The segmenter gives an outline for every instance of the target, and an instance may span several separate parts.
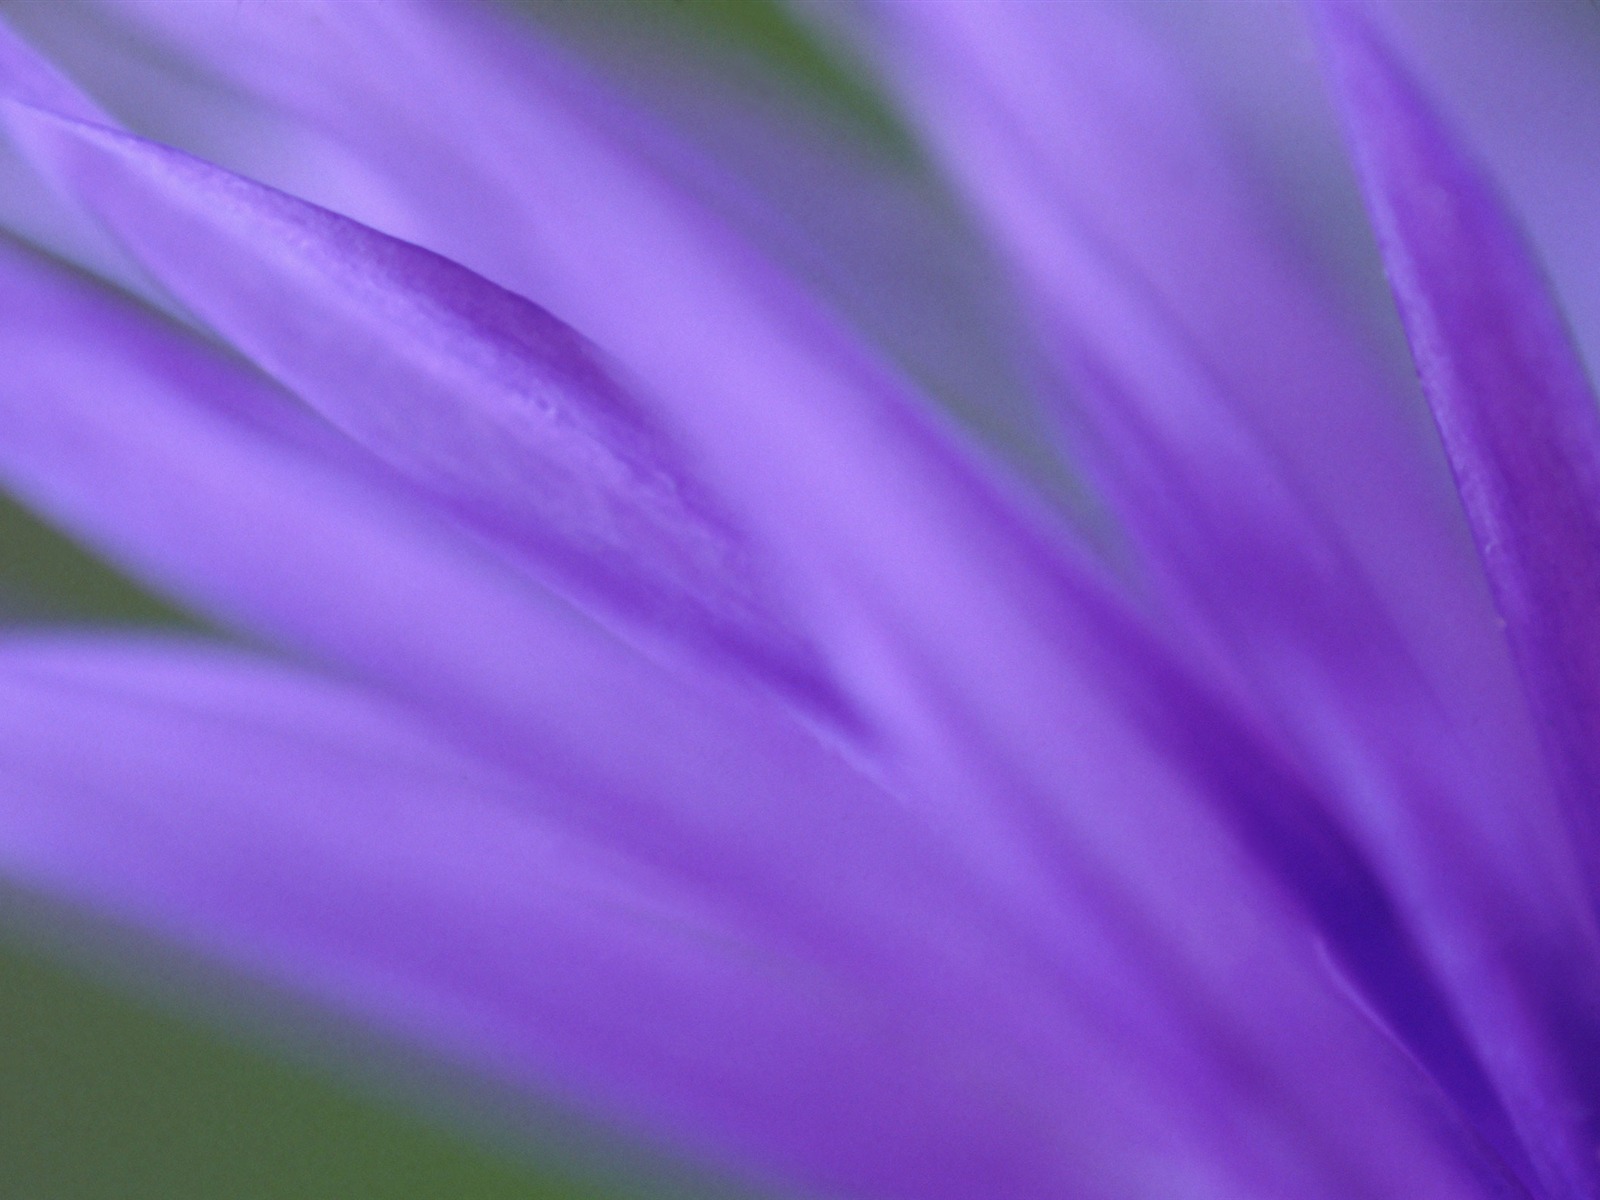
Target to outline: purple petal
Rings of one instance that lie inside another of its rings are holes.
[[[1403,595],[1425,591],[1436,610],[1439,571],[1423,589],[1414,565],[1420,548],[1462,587],[1451,521],[1426,452],[1363,341],[1335,308],[1327,282],[1286,243],[1270,205],[1212,122],[1200,95],[1124,7],[1098,3],[1042,4],[888,3],[877,48],[912,101],[909,109],[1012,259],[1051,305],[1071,304],[1063,226],[1072,226],[1143,286],[1151,302],[1206,356],[1206,364],[1266,445],[1291,465],[1296,482],[1321,503],[1363,557],[1377,563],[1380,585]]]
[[[587,344],[542,310],[435,255],[168,149],[63,114],[93,110],[13,73],[14,95],[50,96],[49,112],[22,103],[10,107],[10,122],[129,247],[135,257],[186,304],[351,435],[409,475],[466,522],[528,557],[542,572],[654,640],[685,640],[774,679],[835,719],[844,719],[813,655],[775,609],[746,544],[684,469],[681,458]]]
[[[885,799],[772,706],[670,675],[558,607],[405,498],[369,480],[267,386],[160,322],[10,247],[0,247],[0,340],[9,367],[0,387],[0,471],[26,499],[135,572],[221,618],[373,679],[493,755],[585,794],[572,818],[754,899],[774,888],[830,889],[811,869],[816,845],[789,822],[847,821],[862,839],[889,809]]]
[[[1600,75],[1592,67],[1600,51],[1600,27],[1590,6],[1554,4],[1530,6],[1517,0],[1483,0],[1472,5],[1383,3],[1372,6],[1369,15],[1459,136],[1492,171],[1494,181],[1541,262],[1576,339],[1591,365],[1600,359],[1600,279],[1591,265],[1600,259],[1600,208],[1594,202],[1600,156]]]
[[[1498,198],[1366,24],[1349,9],[1323,9],[1326,45],[1397,301],[1521,675],[1591,872],[1600,864],[1594,801],[1600,790],[1600,532],[1600,412],[1536,264]],[[1571,1130],[1565,1146],[1552,1128],[1548,1154],[1593,1166],[1591,1132]]]
[[[1513,221],[1486,180],[1456,144],[1368,25],[1344,9],[1329,8],[1324,26],[1350,132],[1399,308],[1526,688],[1574,811],[1592,865],[1598,865],[1593,797],[1600,791],[1600,544],[1600,412],[1556,306]]]
[[[886,36],[922,120],[1035,294],[1053,348],[1083,379],[1112,485],[1167,581],[1256,673],[1273,672],[1314,709],[1329,703],[1319,692],[1347,693],[1344,717],[1404,703],[1432,741],[1443,723],[1491,722],[1514,730],[1483,761],[1525,762],[1515,710],[1497,701],[1510,676],[1497,660],[1490,609],[1441,509],[1419,490],[1423,463],[1396,429],[1371,428],[1348,410],[1352,403],[1386,412],[1391,405],[1360,345],[1341,328],[1307,270],[1275,248],[1256,199],[1193,110],[1195,101],[1121,15],[1084,2],[1067,11],[1049,6],[933,3],[885,6],[899,21]],[[1303,434],[1310,448],[1284,454],[1282,423],[1330,421],[1349,445],[1322,429]],[[1480,815],[1493,839],[1504,838],[1504,814],[1489,801]],[[1421,695],[1429,687],[1451,698],[1445,711]],[[1367,529],[1338,528],[1353,517]]]
[[[1348,406],[1389,407],[1360,346],[1340,328],[1307,271],[1274,248],[1249,189],[1193,112],[1194,101],[1127,23],[1092,3],[1074,5],[1070,18],[1050,6],[941,4],[891,5],[899,34],[887,36],[920,116],[1036,296],[1052,347],[1083,380],[1098,434],[1093,451],[1166,581],[1256,674],[1278,674],[1274,707],[1290,712],[1342,705],[1341,720],[1405,704],[1425,743],[1439,741],[1441,725],[1486,722],[1511,729],[1476,765],[1527,761],[1516,713],[1499,700],[1508,682],[1485,598],[1438,507],[1420,491],[1421,455],[1406,456],[1404,438],[1352,419]],[[1316,431],[1304,435],[1313,449],[1286,456],[1275,424],[1333,421],[1351,445]],[[1491,798],[1476,815],[1491,842],[1505,838],[1504,807]],[[1450,698],[1443,708],[1424,695],[1429,688]],[[1353,516],[1367,531],[1336,526]]]
[[[836,943],[789,942],[627,855],[572,835],[548,789],[466,757],[402,711],[362,693],[228,652],[169,643],[16,640],[0,648],[0,746],[10,767],[0,810],[0,862],[12,877],[216,953],[230,963],[381,1021],[386,1028],[757,1177],[776,1172],[826,1190],[905,1199],[1001,1194],[1027,1200],[1083,1191],[1118,1195],[1201,1187],[1314,1196],[1369,1194],[1438,1199],[1476,1193],[1408,1112],[1396,1079],[1353,1069],[1375,1046],[1312,992],[1294,997],[1306,1054],[1325,1060],[1324,1101],[1370,1105],[1354,1122],[1397,1159],[1344,1162],[1318,1131],[1291,1133],[1299,1100],[1281,1095],[1282,1111],[1232,1114],[1230,1145],[1196,1146],[1195,1118],[1248,1082],[1218,1072],[1219,1044],[1199,1046],[1208,1073],[1186,1078],[1189,1050],[1159,1043],[1129,1055],[1112,1008],[1101,1025],[990,962],[977,972],[948,953],[962,924],[936,893],[905,922],[886,920],[907,877],[885,857],[879,895],[892,907],[858,907]],[[910,936],[924,968],[914,976],[885,971],[883,958],[838,956],[847,943],[891,945]],[[1294,1152],[1286,1166],[1263,1141],[1284,1120]],[[1153,1061],[1169,1077],[1153,1111],[1145,1071]]]
[[[823,79],[784,70],[761,57],[701,41],[696,23],[665,6],[612,20],[606,10],[545,5],[533,14],[536,26],[575,48],[642,111],[669,128],[718,169],[699,176],[707,204],[798,277],[965,421],[966,426],[989,436],[1048,481],[1066,487],[1017,355],[1011,308],[996,282],[988,250],[896,126],[879,112],[869,84],[857,81],[849,66],[836,68]],[[785,32],[803,47],[806,32],[798,27]],[[819,74],[828,60],[813,49]]]
[[[990,1180],[1019,1196],[1047,1194],[1028,1171],[1057,1171],[1049,1144],[1022,1145],[1006,1124],[1040,1103],[1038,1070],[990,1073],[987,1093],[973,1093],[961,1071],[1004,1060],[1009,1006],[998,993],[980,999],[992,1037],[972,1017],[950,1029],[933,979],[905,992],[874,963],[838,964],[803,945],[787,944],[637,860],[583,840],[551,819],[548,790],[465,757],[408,715],[364,694],[233,654],[191,646],[90,641],[11,643],[0,649],[0,742],[9,770],[0,809],[0,862],[10,876],[199,947],[526,1087],[530,1086],[757,1174],[777,1169],[866,1196],[960,1196]],[[859,907],[851,919],[873,926],[885,913]],[[921,1052],[934,1037],[950,1042],[943,1057]]]
[[[1556,807],[1528,782],[1515,742],[1522,717],[1504,698],[1510,676],[1461,664],[1496,663],[1493,628],[1476,607],[1441,520],[1407,531],[1399,546],[1374,544],[1359,527],[1336,530],[1316,509],[1331,480],[1290,472],[1264,435],[1307,407],[1318,391],[1370,405],[1382,398],[1352,339],[1340,332],[1306,278],[1272,255],[1262,220],[1161,65],[1117,17],[1098,8],[920,3],[896,6],[888,42],[923,118],[1037,295],[1048,334],[1083,382],[1116,502],[1197,630],[1221,641],[1320,772],[1340,781],[1333,802],[1414,922],[1495,1085],[1459,1075],[1460,1047],[1431,1043],[1431,1017],[1396,1022],[1510,1160],[1521,1163],[1523,1138],[1537,1146],[1578,1136],[1558,1114],[1580,1111],[1599,1031],[1592,1020],[1572,1020],[1600,977],[1592,921],[1575,896]],[[1378,459],[1404,448],[1380,421],[1316,449],[1353,487],[1333,496],[1385,539],[1427,506],[1424,494],[1363,495],[1374,465],[1361,439],[1389,438]],[[1512,752],[1464,742],[1463,723],[1510,727]],[[1564,1149],[1560,1172],[1581,1179],[1594,1172],[1588,1156]],[[1345,551],[1341,535],[1358,537],[1359,557]]]
[[[142,274],[91,216],[60,203],[59,190],[40,178],[23,150],[8,140],[0,147],[0,227],[65,255],[76,262],[134,289],[145,284]],[[0,78],[8,79],[15,91],[44,103],[59,103],[66,110],[92,119],[99,111],[70,81],[25,45],[0,31]]]
[[[929,669],[949,676],[965,720],[996,727],[1003,741],[1024,746],[1024,761],[1053,746],[1062,717],[1098,703],[1098,688],[1084,689],[1072,652],[1102,618],[1073,594],[1100,595],[1074,564],[920,413],[917,402],[810,307],[770,266],[724,236],[699,209],[591,123],[610,111],[579,87],[531,67],[510,80],[500,75],[524,64],[472,17],[405,6],[290,7],[250,12],[273,36],[317,59],[330,36],[362,56],[381,45],[403,55],[432,98],[428,106],[371,123],[371,150],[386,167],[405,144],[390,131],[455,110],[505,113],[489,126],[518,130],[519,144],[481,136],[482,120],[466,121],[458,152],[484,156],[475,169],[516,178],[530,206],[506,220],[507,243],[538,246],[538,270],[605,335],[605,343],[653,384],[650,398],[685,435],[800,587],[833,646],[847,648],[861,688],[923,729],[904,731],[939,755],[944,718],[930,718],[908,681]],[[92,184],[101,204],[117,206],[110,183]],[[390,100],[386,89],[366,97],[364,107]],[[479,65],[457,70],[458,54]]]
[[[1379,383],[1362,345],[1341,326],[1308,268],[1275,246],[1261,203],[1195,110],[1195,99],[1123,15],[1089,2],[1071,7],[935,3],[884,6],[896,19],[883,35],[918,115],[1032,290],[1053,350],[1083,381],[1095,428],[1092,448],[1163,575],[1256,672],[1276,672],[1315,707],[1320,689],[1357,694],[1353,712],[1418,702],[1425,687],[1449,697],[1449,711],[1413,712],[1433,740],[1441,723],[1486,722],[1511,729],[1482,760],[1526,761],[1516,714],[1501,702],[1510,668],[1499,661],[1490,608],[1444,510],[1427,489],[1423,457],[1395,425],[1394,400]],[[1481,816],[1494,841],[1504,837],[1503,814],[1490,802]]]

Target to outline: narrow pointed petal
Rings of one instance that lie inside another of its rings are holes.
[[[0,408],[4,469],[22,493],[146,577],[192,597],[209,611],[378,680],[496,755],[581,787],[590,797],[572,816],[730,889],[828,891],[845,853],[888,817],[882,796],[769,711],[671,680],[515,586],[515,581],[449,540],[391,496],[274,427],[293,423],[269,391],[148,318],[13,251],[7,269],[9,398]],[[1129,776],[1111,761],[1140,762],[1149,749],[1113,720],[1101,761],[1077,762],[1072,772],[1085,789],[1127,791]],[[982,820],[953,810],[943,818],[968,855],[1010,866],[1018,861]],[[1138,885],[1156,908],[1172,885],[1170,870],[1155,863]],[[714,830],[739,831],[740,853],[713,851],[706,839]],[[820,878],[809,868],[815,849],[832,844],[834,866]],[[1073,724],[1104,721],[1098,699],[1086,696]],[[1170,784],[1149,778],[1139,785],[1156,802]],[[98,353],[81,355],[81,337],[93,330]],[[1026,873],[1005,887],[1027,895]],[[1327,880],[1330,907],[1343,884]],[[1211,888],[1203,873],[1184,887]],[[826,830],[851,829],[843,842]]]
[[[1596,806],[1600,777],[1600,412],[1551,295],[1521,235],[1490,184],[1455,141],[1370,26],[1350,9],[1332,5],[1319,9],[1330,65],[1403,321],[1522,679],[1593,880],[1600,861]],[[1547,1169],[1559,1173],[1562,1159],[1592,1167],[1593,1130],[1561,1133],[1548,1126]]]
[[[1323,9],[1327,46],[1396,298],[1531,704],[1537,713],[1593,868],[1600,868],[1596,800],[1600,793],[1600,410],[1542,274],[1491,185],[1452,138],[1370,27],[1348,9]]]
[[[1379,408],[1391,422],[1400,406],[1378,383],[1363,348],[1338,325],[1312,274],[1275,246],[1250,189],[1196,110],[1196,99],[1126,14],[1088,0],[1066,11],[1047,6],[885,3],[884,47],[925,131],[1003,245],[1035,303],[1048,347],[1082,385],[1091,429],[1085,454],[1101,471],[1164,585],[1201,618],[1194,632],[1223,641],[1254,675],[1277,675],[1272,706],[1289,713],[1338,710],[1340,724],[1404,710],[1408,739],[1437,761],[1472,753],[1473,771],[1500,774],[1471,813],[1485,842],[1504,841],[1507,819],[1532,808],[1526,839],[1543,837],[1538,806],[1525,804],[1526,723],[1504,697],[1511,675],[1469,555],[1458,554],[1448,516],[1422,488],[1423,456],[1408,458],[1399,431],[1369,428],[1353,409]],[[1311,446],[1287,453],[1277,423],[1303,420],[1336,425],[1349,446],[1327,431],[1306,436]],[[1450,745],[1450,725],[1491,725],[1491,748]],[[1515,792],[1510,814],[1497,789]]]
[[[1600,51],[1600,27],[1590,6],[1553,4],[1532,7],[1514,0],[1488,0],[1468,6],[1413,4],[1398,0],[1378,0],[1365,10],[1384,38],[1477,159],[1491,166],[1494,182],[1548,276],[1574,338],[1590,366],[1600,361],[1600,277],[1591,267],[1600,257],[1600,207],[1594,203],[1600,148],[1600,75],[1592,67]]]
[[[915,895],[960,899],[969,889],[959,876],[933,870],[901,900],[894,895],[934,863],[924,836],[805,740],[762,726],[739,708],[661,683],[659,673],[605,648],[530,597],[506,596],[495,573],[433,543],[426,529],[408,526],[402,505],[322,470],[306,448],[276,444],[270,419],[236,428],[224,417],[264,416],[268,397],[240,398],[240,382],[171,335],[128,314],[100,311],[104,297],[22,261],[33,324],[10,320],[13,400],[5,408],[8,469],[29,492],[124,559],[309,649],[377,676],[441,724],[538,776],[549,816],[569,829],[590,830],[679,886],[691,886],[766,935],[815,943],[832,929],[830,960],[860,963],[870,951],[875,980],[889,987],[885,971],[913,970],[918,1011],[942,1007],[996,1020],[996,1000],[936,1000],[954,965],[929,952],[927,938],[984,962],[1017,934],[1008,920],[905,910]],[[857,930],[862,912],[910,934],[917,951],[865,947]],[[93,328],[98,354],[84,357],[79,339]],[[807,1125],[785,1117],[800,1132],[834,1118],[819,1110]],[[226,411],[215,412],[184,396],[192,388]],[[922,1172],[938,1155],[918,1153]],[[982,931],[956,934],[974,918]]]
[[[465,522],[527,559],[540,574],[652,644],[683,642],[769,680],[829,720],[848,721],[815,656],[777,607],[745,540],[686,469],[682,457],[593,348],[543,310],[442,258],[198,160],[110,129],[92,105],[7,36],[0,36],[12,98],[7,119],[154,276],[187,306],[354,438],[400,470]]]

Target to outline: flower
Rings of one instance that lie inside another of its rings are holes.
[[[1332,84],[1460,504],[1339,292],[1272,234],[1257,194],[1146,27],[1120,7],[937,3],[874,5],[852,29],[1006,268],[989,286],[1026,314],[1038,394],[1063,400],[1094,504],[1074,518],[947,420],[846,315],[851,286],[896,287],[856,262],[796,259],[763,189],[733,180],[501,13],[457,3],[128,3],[108,9],[20,9],[16,19],[68,66],[137,46],[229,90],[234,108],[168,104],[187,151],[133,134],[114,116],[117,68],[97,99],[17,33],[0,40],[0,109],[21,154],[114,240],[93,242],[54,198],[17,209],[142,302],[16,243],[0,250],[0,472],[14,492],[111,558],[247,640],[17,632],[0,648],[0,867],[10,879],[137,924],[758,1185],[854,1197],[1579,1197],[1600,1195],[1600,957],[1592,905],[1600,708],[1600,416],[1554,303],[1505,205],[1369,18],[1337,4],[1315,10]],[[875,177],[836,160],[799,193],[849,213]],[[926,295],[895,294],[891,311],[935,323]]]

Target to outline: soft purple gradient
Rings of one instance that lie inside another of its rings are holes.
[[[242,143],[231,165],[138,134],[15,32],[0,28],[0,117],[29,163],[118,242],[150,307],[15,243],[0,244],[0,474],[13,491],[113,560],[263,648],[93,634],[15,635],[0,647],[0,866],[12,879],[140,925],[758,1185],[861,1197],[1600,1197],[1600,945],[1591,886],[1600,674],[1600,416],[1516,223],[1374,30],[1345,8],[1318,10],[1331,77],[1446,454],[1427,436],[1342,293],[1291,238],[1200,98],[1181,52],[1124,6],[873,0],[850,27],[941,178],[994,253],[1020,344],[1116,530],[1105,558],[1010,467],[973,444],[748,221],[764,197],[500,12],[471,3],[127,2],[64,23],[25,5],[18,20],[66,60],[128,42],[195,70],[251,116],[214,141],[285,127],[326,169]],[[897,320],[917,310],[889,280]]]

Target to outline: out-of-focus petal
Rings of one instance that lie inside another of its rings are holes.
[[[999,974],[940,976],[939,901],[906,926],[929,973],[918,981],[882,975],[879,962],[779,937],[632,856],[572,834],[546,788],[467,757],[406,713],[366,694],[236,654],[186,645],[79,640],[16,641],[0,646],[0,742],[9,768],[0,796],[0,861],[11,876],[183,941],[487,1069],[760,1178],[772,1172],[848,1194],[903,1199],[997,1194],[1033,1200],[1068,1192],[1113,1197],[1220,1187],[1329,1197],[1352,1194],[1445,1200],[1474,1189],[1431,1154],[1422,1132],[1389,1164],[1339,1163],[1316,1138],[1295,1141],[1285,1170],[1265,1125],[1250,1126],[1213,1158],[1187,1156],[1185,1123],[1238,1089],[1209,1046],[1200,1076],[1178,1054],[1156,1064],[1172,1076],[1168,1120],[1152,1129],[1140,1059],[1119,1044],[1115,1021],[1096,1031],[1063,1012],[1029,1007],[1036,992]],[[1329,1056],[1330,1105],[1339,1095],[1339,1057],[1366,1054],[1359,1024],[1332,1023],[1303,1053]],[[857,909],[857,923],[879,933],[881,910]],[[1370,1114],[1397,1115],[1378,1091]]]
[[[1513,0],[1486,0],[1471,4],[1413,4],[1398,0],[1380,0],[1367,6],[1367,14],[1462,139],[1488,168],[1550,280],[1572,332],[1592,371],[1600,359],[1600,278],[1592,267],[1600,258],[1600,206],[1594,202],[1600,178],[1600,75],[1592,67],[1600,51],[1600,24],[1591,5],[1580,4],[1528,4]]]
[[[1461,150],[1369,25],[1349,7],[1329,5],[1320,9],[1331,64],[1396,298],[1516,660],[1591,872],[1600,861],[1595,798],[1600,789],[1600,412],[1562,321],[1531,254],[1491,186]],[[1584,1114],[1590,1133],[1575,1132],[1568,1153],[1583,1154],[1593,1143],[1593,1114]]]
[[[1596,981],[1597,951],[1590,915],[1576,896],[1557,811],[1506,745],[1526,736],[1505,669],[1497,674],[1494,630],[1426,489],[1422,461],[1381,410],[1386,397],[1355,339],[1339,327],[1304,266],[1274,252],[1262,213],[1167,68],[1122,14],[1091,3],[1070,5],[885,4],[884,47],[934,139],[1011,254],[1039,304],[1046,333],[1083,384],[1111,496],[1195,627],[1222,641],[1226,661],[1243,667],[1318,770],[1338,780],[1339,813],[1383,870],[1442,973],[1518,1130],[1508,1131],[1499,1104],[1468,1082],[1457,1094],[1513,1160],[1521,1142],[1571,1139],[1561,1171],[1579,1179],[1593,1172],[1564,1115],[1581,1107],[1597,1033],[1592,1020],[1572,1020]],[[1493,750],[1464,742],[1459,728],[1486,720],[1496,732]],[[1455,1049],[1418,1052],[1431,1068],[1452,1074]],[[1307,438],[1295,423],[1333,420],[1335,437]],[[1319,499],[1345,517],[1343,530],[1318,511]],[[1552,961],[1574,964],[1555,979]]]
[[[93,217],[74,206],[60,205],[58,188],[40,177],[28,153],[0,135],[0,228],[55,250],[83,266],[130,287],[145,283],[144,276]],[[10,80],[12,88],[39,101],[60,103],[79,115],[92,118],[98,111],[62,74],[23,43],[0,34],[0,74]]]
[[[1387,425],[1397,419],[1358,342],[1343,331],[1304,265],[1279,252],[1246,184],[1194,111],[1194,99],[1123,15],[1091,2],[1071,6],[932,3],[882,6],[899,20],[882,35],[924,123],[1034,292],[1058,355],[1081,374],[1100,429],[1096,441],[1122,504],[1160,569],[1228,642],[1228,651],[1299,692],[1289,713],[1316,712],[1342,691],[1349,713],[1412,704],[1410,737],[1431,741],[1447,723],[1508,724],[1514,728],[1474,764],[1521,763],[1517,708],[1497,702],[1510,673],[1498,663],[1489,607],[1466,557],[1454,554],[1449,515],[1422,493],[1423,450]],[[1329,420],[1354,441],[1310,434],[1310,447],[1285,455],[1272,425]],[[1491,800],[1468,816],[1502,839],[1505,815]],[[1369,429],[1349,413],[1354,396],[1388,432]],[[1353,517],[1387,545],[1338,524]],[[1350,492],[1370,487],[1394,489],[1364,500]]]
[[[1009,297],[997,284],[994,257],[887,107],[867,72],[779,4],[761,0],[747,9],[764,28],[763,45],[782,37],[782,57],[755,50],[737,33],[707,38],[695,15],[666,5],[624,9],[537,1],[527,6],[538,28],[552,31],[650,115],[719,168],[701,176],[707,202],[906,369],[930,394],[1059,495],[1076,495],[1026,381]],[[70,31],[53,22],[50,31],[64,41]],[[713,186],[720,181],[734,182],[728,195]]]
[[[1499,660],[1488,602],[1466,556],[1456,554],[1448,514],[1421,492],[1424,456],[1393,428],[1382,434],[1351,417],[1350,405],[1377,409],[1376,425],[1396,420],[1358,342],[1341,330],[1307,270],[1275,246],[1244,181],[1194,112],[1194,99],[1123,15],[1089,2],[1071,7],[934,3],[883,6],[898,19],[883,35],[922,120],[1036,296],[1053,348],[1082,378],[1099,430],[1095,442],[1112,488],[1161,573],[1234,657],[1296,694],[1281,710],[1298,720],[1332,705],[1362,721],[1405,705],[1414,724],[1405,735],[1439,757],[1460,756],[1463,748],[1432,745],[1450,724],[1508,726],[1473,764],[1477,772],[1508,763],[1495,787],[1514,780],[1519,796],[1529,734],[1515,706],[1503,703],[1510,667]],[[1353,442],[1313,434],[1311,448],[1283,454],[1273,423],[1332,420]],[[1485,841],[1505,838],[1505,807],[1492,795],[1467,814]],[[1367,531],[1339,528],[1352,515]],[[1392,490],[1362,499],[1368,486]]]
[[[1460,588],[1467,575],[1451,556],[1453,526],[1421,437],[1317,271],[1274,221],[1271,207],[1208,118],[1205,104],[1125,5],[898,3],[872,5],[880,27],[875,48],[913,102],[909,109],[1014,262],[1048,304],[1085,309],[1092,279],[1077,285],[1062,261],[1083,255],[1063,239],[1085,241],[1141,283],[1153,305],[1203,353],[1206,367],[1267,444],[1377,570],[1381,587],[1405,595],[1420,588],[1414,564],[1420,551]],[[1428,597],[1435,611],[1440,600],[1436,582]]]
[[[0,645],[0,745],[8,768],[0,793],[0,862],[9,877],[147,927],[453,1055],[513,1083],[581,1103],[597,1115],[760,1176],[774,1169],[866,1196],[957,1196],[1003,1184],[1008,1195],[1045,1195],[1062,1159],[1020,1119],[1058,1120],[1039,1100],[1055,1090],[1026,1055],[1027,1032],[1010,1023],[999,992],[953,1027],[932,978],[910,991],[859,957],[841,968],[829,951],[786,942],[628,854],[573,836],[544,788],[465,756],[407,713],[358,691],[231,653],[192,646],[77,639]],[[852,919],[871,927],[885,914],[860,908]]]
[[[1367,23],[1345,7],[1329,5],[1322,10],[1333,69],[1396,297],[1530,700],[1535,708],[1595,863],[1594,798],[1600,783],[1600,416],[1594,395],[1536,262],[1490,184],[1461,150]]]

